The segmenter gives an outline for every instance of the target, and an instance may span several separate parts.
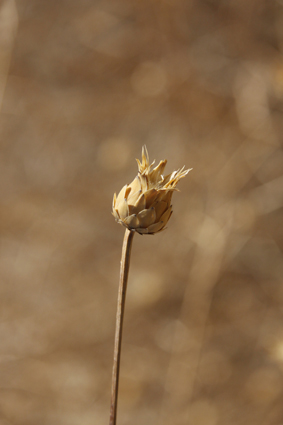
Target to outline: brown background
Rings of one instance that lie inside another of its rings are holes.
[[[283,1],[263,0],[120,0],[3,0],[0,4],[0,185],[1,195],[0,294],[0,425],[100,425],[108,423],[116,301],[123,228],[116,224],[110,213],[113,194],[133,179],[137,171],[135,158],[140,158],[142,145],[146,143],[152,160],[168,159],[167,173],[184,165],[195,168],[179,185],[181,191],[173,196],[174,212],[167,230],[154,237],[135,235],[125,317],[118,425],[283,425],[283,235],[282,216],[283,194]]]

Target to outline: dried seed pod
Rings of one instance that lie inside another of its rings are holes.
[[[114,195],[112,213],[118,223],[122,224],[130,230],[133,230],[141,234],[154,234],[164,229],[172,213],[171,199],[174,190],[176,190],[176,186],[180,179],[184,177],[191,169],[184,170],[184,167],[164,177],[163,174],[167,161],[163,160],[153,169],[154,162],[150,165],[149,156],[145,145],[142,149],[142,163],[137,159],[138,167],[138,174],[130,185],[125,185],[116,198],[116,192]]]

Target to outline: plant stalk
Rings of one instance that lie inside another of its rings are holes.
[[[130,262],[131,250],[134,233],[133,231],[126,229],[124,237],[122,251],[120,267],[120,277],[118,293],[118,297],[116,319],[115,341],[114,348],[114,354],[112,376],[111,404],[110,411],[110,420],[109,425],[116,425],[117,409],[120,365],[121,349],[123,321],[125,306],[127,284]]]

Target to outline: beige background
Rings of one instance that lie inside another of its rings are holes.
[[[134,239],[124,329],[118,425],[283,425],[283,235],[282,216],[283,194],[283,4],[281,0],[162,0],[158,1],[110,0],[1,0],[0,5],[0,187],[1,193],[0,294],[0,425],[102,425],[108,422],[117,289],[123,230],[110,215],[113,193],[133,179],[137,171],[135,158],[140,158],[142,145],[146,143],[152,160],[168,159],[168,173],[184,165],[195,168],[179,185],[181,191],[173,196],[174,212],[167,230],[153,237],[136,235]]]

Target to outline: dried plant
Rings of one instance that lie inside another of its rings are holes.
[[[120,277],[116,321],[115,341],[112,380],[112,388],[110,414],[110,425],[116,425],[119,376],[123,320],[125,305],[126,292],[130,260],[132,242],[135,231],[141,234],[154,234],[164,230],[166,225],[172,214],[172,208],[171,201],[173,193],[180,179],[186,176],[191,169],[184,170],[184,167],[164,177],[163,174],[167,160],[163,160],[153,169],[154,161],[150,165],[148,152],[145,145],[142,149],[142,163],[137,159],[138,167],[138,174],[130,185],[125,185],[116,198],[116,192],[114,195],[112,212],[117,222],[126,227],[123,244],[120,271]]]

